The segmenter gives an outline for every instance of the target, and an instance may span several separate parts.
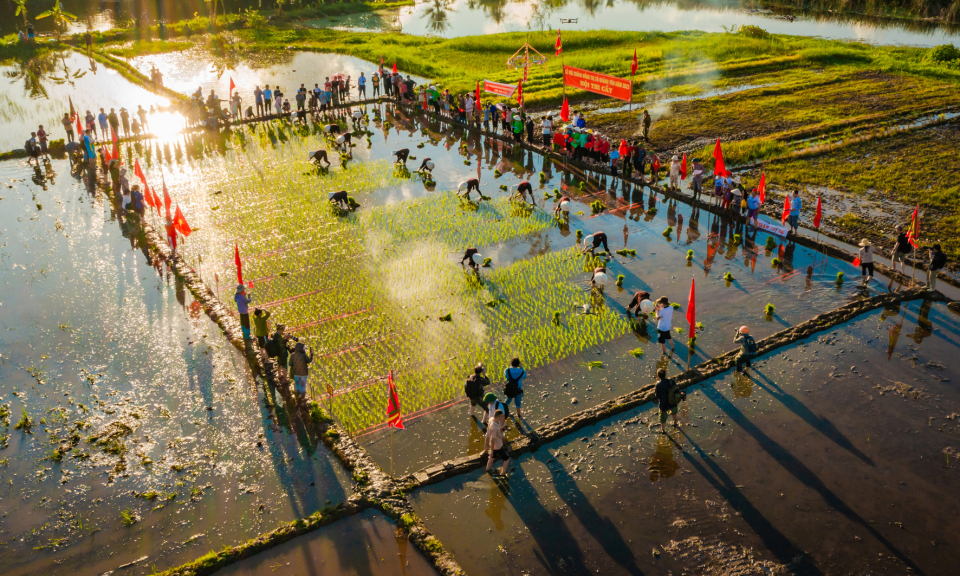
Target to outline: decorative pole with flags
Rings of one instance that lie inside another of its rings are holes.
[[[399,399],[395,383],[393,377],[392,369],[388,374],[388,392],[389,396],[387,408],[387,424],[390,428],[391,436],[391,477],[394,473],[393,466],[393,428],[404,429],[400,407]]]
[[[565,83],[562,82],[563,100],[561,110],[561,119],[565,122],[570,122],[569,106],[565,91]],[[555,46],[555,55],[561,59],[561,73],[564,67],[563,60],[563,55],[561,35],[559,28],[558,30],[557,38]]]

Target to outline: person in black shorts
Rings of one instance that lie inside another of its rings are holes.
[[[432,176],[432,171],[435,166],[431,158],[427,157],[422,162],[420,166],[417,171],[423,173],[421,172],[426,172]]]
[[[485,388],[490,385],[490,380],[483,374],[485,370],[483,364],[478,364],[474,369],[474,374],[467,379],[465,386],[465,393],[470,401],[470,416],[474,415],[476,406],[480,405],[482,415],[486,418],[487,404],[483,399]]]
[[[511,456],[507,449],[502,430],[505,422],[505,415],[504,411],[498,408],[495,412],[494,416],[488,424],[485,443],[485,450],[488,455],[488,461],[485,469],[492,474],[491,469],[496,460],[502,460],[503,464],[500,470],[499,474],[506,474],[509,464],[511,460]]]
[[[324,132],[329,135],[340,134],[342,130],[338,124],[329,124],[324,126]]]

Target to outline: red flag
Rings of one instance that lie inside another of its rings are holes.
[[[720,143],[720,139],[718,138],[712,155],[715,160],[714,173],[715,175],[722,176],[726,171],[724,160]]]
[[[235,89],[236,86],[231,76],[230,78],[229,89],[229,93],[232,98],[232,90]]]
[[[561,119],[565,122],[570,122],[570,115],[568,102],[566,96],[564,96],[563,101],[561,112]]]
[[[622,139],[620,144],[618,148],[618,152],[620,155],[620,157],[624,159],[624,162],[626,162],[627,152],[628,154],[629,147],[625,139]]]
[[[861,266],[861,261],[859,255],[853,260],[852,264],[855,268]]]
[[[72,119],[77,117],[77,113],[75,109],[74,105],[72,101],[72,97],[68,96],[69,105],[70,111],[70,118]]]
[[[380,67],[382,71],[384,60],[382,54],[380,56]]]
[[[636,48],[635,50],[631,67],[631,76],[635,75],[638,69],[638,62]]]
[[[659,178],[659,171],[661,166],[658,155],[655,154],[652,163],[652,172],[654,177]]]
[[[169,219],[171,216],[170,209],[172,202],[171,198],[168,191],[164,181],[163,186],[163,195],[164,193],[163,199],[167,218]]]
[[[683,153],[682,161],[680,167],[680,176],[683,181],[687,178],[687,158],[685,153]]]
[[[79,139],[84,135],[84,131],[81,123],[79,113],[76,117],[76,125],[78,134],[77,135],[78,139]]]
[[[395,384],[393,378],[393,373],[391,369],[388,375],[388,387],[389,397],[387,409],[387,422],[388,426],[400,429],[404,429],[400,408],[399,400]]]
[[[765,177],[765,173],[761,173],[761,178],[757,187],[758,194],[761,205],[765,202],[765,194],[766,186]]]
[[[175,211],[174,226],[184,237],[188,237],[192,232],[191,228],[187,222],[181,210],[178,204]]]
[[[238,245],[235,243],[235,262],[237,273],[237,279],[239,284],[243,284],[242,271],[242,265],[239,253]]]
[[[517,99],[518,105],[523,106],[523,82],[521,79],[519,82],[518,80]]]
[[[134,173],[136,177],[140,179],[143,184],[146,185],[146,179],[144,174],[139,163],[138,159],[135,159],[134,168]]]
[[[392,71],[395,75],[397,73],[397,69],[396,62],[393,63]]]
[[[145,183],[144,190],[143,194],[145,202],[150,208],[155,207],[154,201],[149,189]]]
[[[112,138],[114,149],[114,154],[119,160],[121,157],[119,152],[118,143],[118,135],[111,125]]]
[[[910,227],[906,234],[907,237],[910,243],[914,248],[918,247],[918,240],[920,232],[918,209],[918,205],[916,205],[912,215]]]
[[[173,223],[165,225],[168,242],[173,250],[176,250],[177,246],[177,242],[176,229]]]
[[[110,155],[108,150],[102,145],[101,146],[101,152],[103,156],[105,162],[109,165],[109,164],[112,159],[111,155]]]
[[[791,210],[791,203],[790,194],[786,194],[784,208],[781,221],[782,225],[786,222],[790,214]]]
[[[475,104],[477,109],[479,109],[480,105],[480,98],[481,100],[480,93],[481,95],[480,87],[480,83],[478,80],[476,84],[475,100]]]
[[[695,334],[696,316],[695,289],[695,279],[692,279],[688,301],[686,315],[689,325],[689,332],[692,338]]]
[[[152,195],[153,200],[153,204],[157,211],[158,217],[161,216],[161,211],[160,209],[161,205],[161,201],[154,191],[146,187],[146,194]]]
[[[562,52],[562,48],[561,33],[559,28],[555,45],[555,53],[556,57],[560,57]]]
[[[820,227],[822,216],[821,197],[818,197],[817,201],[816,212],[814,220],[814,225],[817,229]]]

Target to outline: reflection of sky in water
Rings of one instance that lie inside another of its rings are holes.
[[[69,111],[69,97],[73,102],[76,110],[82,114],[87,110],[97,113],[101,107],[108,109],[125,107],[133,114],[140,104],[146,109],[151,105],[167,106],[169,101],[127,81],[119,73],[73,51],[36,57],[25,63],[10,63],[0,67],[3,76],[0,80],[0,116],[5,128],[0,137],[0,151],[22,148],[31,133],[42,123],[52,140],[66,137],[61,122],[63,114]],[[158,121],[157,126],[171,124]]]
[[[164,75],[164,86],[191,95],[200,86],[205,96],[212,88],[223,99],[228,98],[230,77],[234,80],[245,106],[254,104],[253,91],[257,85],[275,87],[278,83],[292,105],[294,94],[301,83],[311,89],[315,83],[323,83],[325,78],[340,73],[351,76],[352,95],[356,96],[356,80],[362,71],[368,79],[376,69],[376,64],[355,57],[324,53],[281,51],[273,51],[254,55],[246,54],[244,61],[238,63],[232,68],[219,73],[207,53],[198,49],[185,52],[138,57],[129,61],[143,73],[149,73],[151,66],[156,66]],[[393,63],[385,57],[385,66],[389,68]],[[372,88],[368,83],[367,94],[372,95]],[[419,83],[423,79],[415,76],[410,76]]]
[[[649,31],[699,30],[709,32],[723,32],[725,27],[744,25],[757,25],[772,33],[867,41],[882,44],[897,44],[930,46],[957,41],[957,35],[941,30],[915,32],[899,28],[894,25],[884,28],[864,23],[818,20],[801,17],[792,22],[776,19],[771,14],[751,13],[735,8],[704,8],[687,9],[668,3],[644,6],[621,2],[585,8],[578,2],[552,8],[533,2],[513,2],[486,5],[468,0],[453,0],[443,10],[443,2],[435,0],[400,9],[399,20],[403,33],[422,35],[437,35],[447,37],[533,30],[592,30],[597,29]],[[576,24],[562,24],[560,19],[578,19]]]

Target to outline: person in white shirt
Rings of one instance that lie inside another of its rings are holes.
[[[669,185],[671,189],[679,191],[681,178],[680,175],[680,160],[677,155],[673,155],[671,161],[669,172]]]
[[[552,115],[547,115],[542,121],[541,125],[543,141],[543,145],[546,147],[550,146],[552,142]]]
[[[656,305],[655,312],[657,321],[658,341],[661,346],[662,351],[662,355],[666,355],[666,348],[665,344],[668,339],[671,343],[671,350],[675,353],[675,343],[671,336],[671,328],[673,308],[671,306],[667,297],[663,296],[656,301]]]
[[[858,256],[862,273],[863,282],[866,283],[873,279],[874,269],[874,262],[873,257],[874,253],[871,242],[868,239],[864,238],[859,244],[860,249],[858,253]]]

